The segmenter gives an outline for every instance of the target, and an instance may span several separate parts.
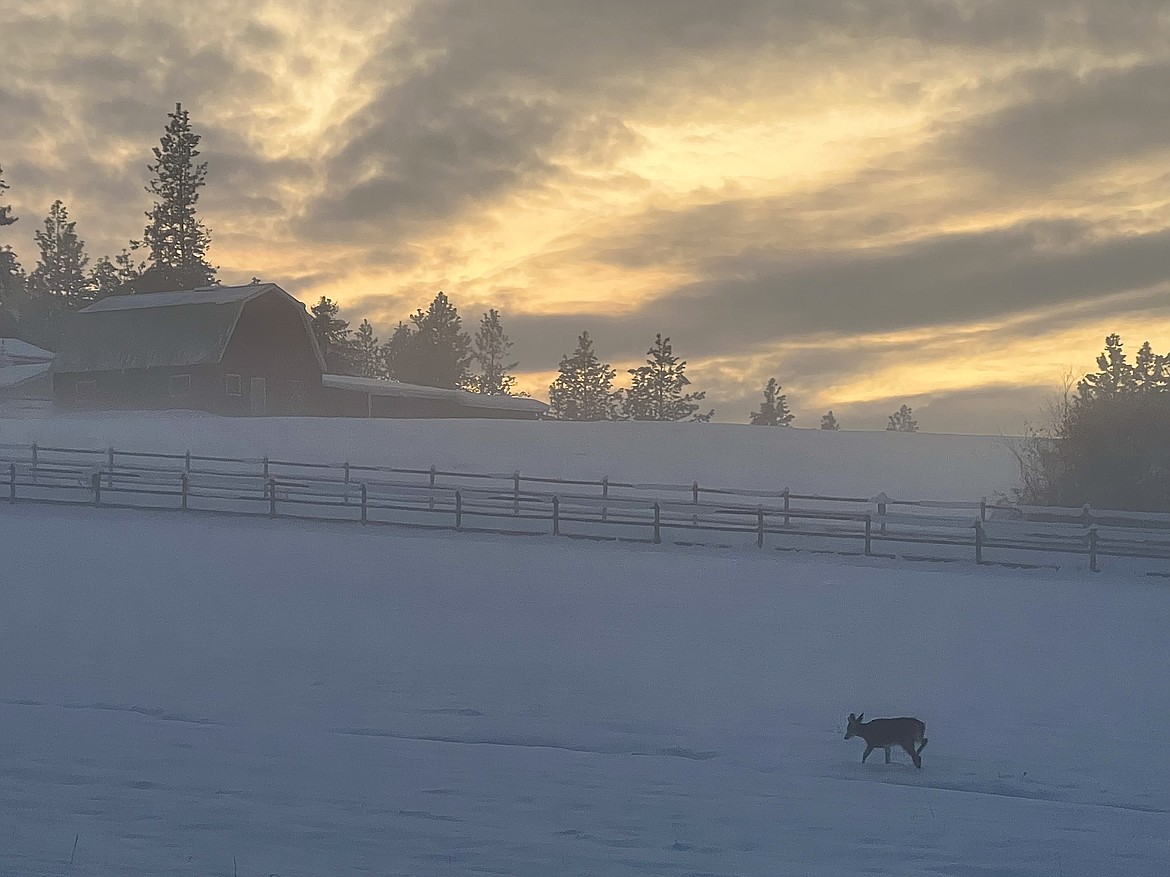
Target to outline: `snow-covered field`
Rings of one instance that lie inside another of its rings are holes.
[[[617,545],[276,521],[0,504],[0,875],[460,875],[1165,875],[1170,857],[1170,765],[1163,738],[1170,719],[1170,588],[1160,579],[1073,570],[1012,570],[756,551]],[[0,420],[0,440],[296,456],[668,480],[702,477],[747,486],[769,476],[820,492],[882,489],[960,499],[1012,484],[1011,460],[994,440],[945,436],[840,434],[700,425],[296,422],[170,417]],[[861,766],[862,740],[842,740],[848,711],[919,716],[928,724],[923,770],[875,754]]]
[[[659,482],[688,484],[697,479],[706,485],[873,497],[883,491],[896,498],[971,501],[1010,489],[1019,480],[1015,463],[1000,437],[762,428],[728,424],[514,422],[485,420],[377,420],[309,418],[225,418],[173,413],[166,415],[0,416],[0,443],[23,442],[96,449],[112,446],[128,450],[255,457],[266,455],[299,461],[442,468],[480,472],[521,472],[534,476]]]

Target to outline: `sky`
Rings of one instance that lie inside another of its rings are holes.
[[[521,388],[540,398],[583,329],[624,380],[660,332],[668,336],[719,421],[746,422],[770,376],[779,379],[799,427],[815,427],[830,408],[845,429],[881,429],[899,404],[911,404],[923,432],[1012,433],[1037,422],[1067,376],[1090,371],[1108,333],[1170,351],[1170,4],[1140,0],[550,0],[293,0],[240,2],[0,0],[0,161],[18,223],[0,232],[30,270],[36,263],[33,232],[55,198],[63,199],[93,260],[142,235],[150,155],[176,102],[188,109],[210,171],[200,204],[221,281],[271,280],[306,302],[331,296],[354,326],[367,316],[382,337],[442,289],[473,330],[486,308],[498,307],[511,340]]]

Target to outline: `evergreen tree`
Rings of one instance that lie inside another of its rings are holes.
[[[1164,366],[1164,359],[1153,352],[1150,342],[1146,340],[1138,351],[1132,371],[1133,385],[1135,391],[1143,393],[1151,392],[1160,388]]]
[[[17,218],[11,215],[12,208],[11,205],[4,205],[0,204],[0,227],[8,226],[16,222]],[[3,197],[3,193],[11,188],[3,179],[3,168],[0,166],[0,197]]]
[[[8,331],[15,331],[15,325],[19,319],[26,290],[26,276],[16,256],[9,245],[0,245],[0,310],[6,314],[5,322],[10,324]],[[12,216],[12,206],[0,204],[0,228],[12,225],[18,217]],[[3,178],[3,171],[0,167],[0,197],[10,188]]]
[[[550,408],[549,418],[570,421],[597,421],[617,419],[617,395],[612,388],[616,370],[598,359],[588,332],[583,330],[572,354],[563,356],[560,363],[558,376],[549,387]]]
[[[88,262],[83,241],[77,236],[75,222],[69,220],[67,209],[58,199],[53,204],[44,222],[44,229],[35,231],[35,238],[40,250],[40,259],[29,279],[34,295],[40,299],[42,308],[49,314],[78,309],[93,299],[89,279],[85,271]]]
[[[887,431],[910,432],[918,432],[918,423],[912,416],[912,409],[908,406],[903,404],[898,411],[890,416]]]
[[[130,251],[125,249],[111,260],[108,256],[101,257],[95,264],[90,273],[89,284],[94,299],[100,299],[110,295],[125,294],[132,291],[131,284],[140,277],[144,267],[141,263],[135,265]]]
[[[374,334],[373,328],[368,320],[364,319],[356,332],[353,341],[354,354],[353,358],[354,370],[357,376],[369,378],[381,378],[385,376],[385,371],[383,355],[378,339]]]
[[[479,364],[483,373],[471,376],[468,382],[468,390],[489,395],[511,395],[516,378],[508,372],[518,366],[516,362],[506,362],[512,344],[502,329],[499,312],[495,309],[490,309],[483,317],[479,328],[474,338],[474,350],[473,357]]]
[[[789,411],[786,400],[786,396],[777,392],[782,388],[774,378],[770,378],[764,390],[764,400],[761,404],[759,410],[750,414],[750,425],[779,426],[789,427],[795,416]]]
[[[408,324],[399,322],[391,336],[381,347],[381,355],[384,369],[387,377],[396,380],[401,380],[399,373],[399,366],[409,354],[409,349],[413,339],[414,332]]]
[[[338,317],[339,305],[323,295],[317,304],[310,309],[310,324],[317,341],[325,358],[327,368],[333,374],[348,374],[350,364],[347,354],[350,332],[347,322]]]
[[[146,190],[157,198],[152,209],[146,214],[149,220],[144,232],[144,245],[149,248],[151,265],[146,273],[151,289],[161,284],[177,288],[195,288],[210,285],[215,277],[215,270],[206,260],[210,233],[196,215],[199,190],[205,183],[208,163],[194,163],[200,153],[197,149],[201,136],[192,132],[188,112],[177,103],[175,112],[168,114],[169,122],[158,147],[153,148],[155,162],[147,167],[154,176]]]
[[[461,320],[455,307],[443,292],[439,292],[426,311],[420,309],[410,318],[415,327],[408,342],[395,358],[394,367],[398,379],[407,383],[450,389],[466,387],[468,380],[468,369],[471,359],[471,338],[462,329]]]
[[[709,420],[714,411],[701,415],[696,414],[699,408],[698,402],[705,398],[705,392],[683,394],[682,388],[690,384],[685,374],[686,362],[678,359],[673,353],[669,338],[658,334],[654,344],[647,352],[648,358],[645,365],[629,370],[633,378],[631,386],[623,396],[624,413],[629,419],[647,421],[678,421],[690,418],[697,420]]]
[[[822,416],[820,427],[823,430],[839,430],[840,426],[831,409],[826,414]]]

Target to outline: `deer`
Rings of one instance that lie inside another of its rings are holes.
[[[909,717],[891,718],[881,718],[863,722],[863,713],[855,715],[851,713],[848,717],[847,731],[844,739],[848,740],[855,736],[860,737],[866,741],[867,747],[862,757],[863,764],[874,749],[883,747],[885,755],[885,763],[890,764],[890,750],[893,745],[899,745],[909,754],[916,768],[922,768],[921,753],[928,741],[925,736],[925,724],[916,718]]]

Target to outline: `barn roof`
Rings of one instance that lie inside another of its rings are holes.
[[[6,365],[38,362],[43,363],[52,361],[54,357],[53,353],[16,338],[0,338],[0,365]]]
[[[274,283],[263,283],[241,286],[219,286],[183,291],[150,293],[107,297],[72,315],[67,321],[57,357],[56,370],[60,372],[83,372],[182,366],[217,363],[221,360],[245,306],[260,296],[274,294],[285,297],[296,304],[303,317],[307,337],[322,368],[325,362],[311,330],[303,305]]]
[[[322,385],[328,388],[358,391],[376,396],[404,398],[448,400],[467,407],[497,410],[510,410],[543,413],[550,407],[542,401],[526,397],[487,395],[452,389],[437,388],[392,381],[349,376],[327,374],[322,376]]]

